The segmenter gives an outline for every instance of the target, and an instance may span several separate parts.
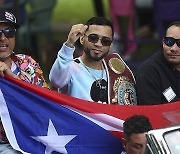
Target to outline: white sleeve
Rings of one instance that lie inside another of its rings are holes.
[[[61,88],[68,84],[71,78],[73,71],[73,66],[72,66],[74,61],[73,60],[73,55],[75,48],[71,48],[65,45],[65,42],[62,47],[59,51],[57,55],[57,57],[50,71],[49,78],[51,84],[57,88]]]

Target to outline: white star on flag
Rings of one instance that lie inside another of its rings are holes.
[[[67,154],[67,151],[65,147],[71,140],[77,136],[78,135],[63,135],[59,136],[51,120],[50,119],[49,124],[47,136],[38,136],[36,137],[32,136],[32,138],[42,143],[46,146],[45,154],[52,154],[50,153],[54,151],[62,153]]]

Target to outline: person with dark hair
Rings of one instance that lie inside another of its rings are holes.
[[[138,103],[140,105],[150,105],[161,104],[178,101],[180,100],[180,21],[176,21],[176,22],[171,23],[168,27],[166,31],[166,36],[163,38],[162,43],[162,51],[158,52],[145,62],[138,69],[136,73],[136,84]]]
[[[123,132],[124,134],[123,143],[126,154],[144,154],[146,150],[146,143],[147,141],[145,133],[153,129],[151,124],[149,120],[146,116],[142,115],[134,115],[134,116],[127,118],[123,124]]]
[[[43,73],[38,63],[33,59],[30,56],[22,54],[15,54],[13,50],[14,50],[15,44],[15,36],[16,32],[20,26],[17,22],[16,18],[12,12],[6,10],[0,9],[0,77],[4,77],[4,75],[7,75],[12,77],[26,82],[29,83],[43,87],[48,88],[48,86],[44,78]],[[3,154],[15,154],[20,153],[12,148],[6,136],[6,134],[1,121],[0,119],[0,153]]]
[[[112,45],[113,40],[114,30],[112,24],[109,20],[104,17],[93,17],[87,21],[85,25],[83,24],[79,24],[73,25],[69,33],[67,41],[63,45],[58,53],[57,58],[52,67],[50,71],[49,78],[51,82],[55,87],[59,88],[59,91],[68,95],[86,100],[91,101],[108,104],[136,104],[135,84],[134,77],[131,71],[119,55],[115,54],[108,55],[109,50]],[[75,50],[75,46],[74,45],[77,40],[79,40],[83,47],[83,51],[82,56],[74,59],[73,54]]]

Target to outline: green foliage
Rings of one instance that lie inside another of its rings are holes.
[[[96,15],[95,12],[92,0],[57,0],[56,6],[54,9],[53,16],[53,20],[54,22],[65,23],[74,23],[72,24],[84,22],[91,17]],[[108,0],[103,0],[104,5],[104,9],[108,18],[109,15],[108,8]]]

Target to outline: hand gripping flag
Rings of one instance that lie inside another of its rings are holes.
[[[163,116],[171,113],[175,113],[172,119],[176,122],[180,122],[180,103],[178,102],[163,105],[147,106],[130,106],[106,105],[90,102],[75,98],[60,94],[56,92],[33,85],[24,82],[19,80],[8,77],[6,79],[0,78],[0,109],[1,119],[9,141],[13,148],[23,153],[42,154],[42,153],[49,154],[54,153],[85,154],[120,154],[123,149],[121,141],[122,133],[122,127],[123,123],[126,118],[135,114],[144,114],[149,118],[154,128],[158,128],[171,125],[171,123]]]

